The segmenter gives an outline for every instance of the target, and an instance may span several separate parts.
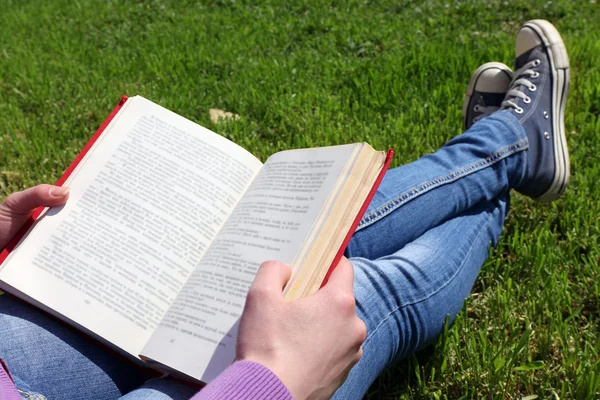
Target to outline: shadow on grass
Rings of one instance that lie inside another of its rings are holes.
[[[397,364],[385,370],[372,385],[364,398],[369,400],[409,398],[416,399],[431,399],[434,394],[427,390],[427,375],[431,378],[430,373],[425,371],[439,370],[444,356],[435,344],[401,361]]]

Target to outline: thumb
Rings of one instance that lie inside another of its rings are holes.
[[[69,189],[67,188],[43,184],[9,195],[6,199],[0,206],[1,210],[10,214],[21,216],[29,216],[36,207],[51,207],[63,205],[68,200]]]
[[[262,263],[256,275],[253,283],[250,289],[251,292],[257,291],[265,293],[282,294],[283,289],[290,279],[292,271],[290,266],[284,263],[276,261],[267,261]]]
[[[344,291],[349,291],[353,294],[354,280],[354,270],[352,265],[346,257],[342,257],[342,258],[338,264],[334,269],[331,274],[327,282],[323,288],[327,290],[332,290],[337,292]]]
[[[47,207],[63,205],[68,200],[68,189],[49,185],[39,185],[29,189],[9,195],[4,202],[0,204],[0,249],[4,248],[31,215],[36,208],[42,206]]]

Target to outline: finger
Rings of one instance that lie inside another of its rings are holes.
[[[267,261],[262,263],[256,275],[253,283],[251,286],[250,291],[271,292],[281,294],[283,289],[290,279],[292,272],[291,267],[284,263],[276,261]]]
[[[354,278],[354,270],[352,265],[348,259],[343,257],[333,271],[324,287],[324,288],[338,292],[341,291],[349,291],[353,294]]]
[[[59,206],[65,204],[69,196],[69,188],[43,184],[18,192],[14,193],[7,197],[5,201],[2,205],[5,210],[13,214],[22,215],[31,214],[36,207],[50,207]]]

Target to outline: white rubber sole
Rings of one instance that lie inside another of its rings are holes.
[[[468,105],[472,96],[477,82],[482,73],[489,69],[495,68],[506,72],[509,77],[513,76],[511,68],[504,64],[499,62],[488,62],[480,66],[479,66],[472,76],[465,93],[462,110],[463,122],[463,130],[467,130],[467,123]]]
[[[541,202],[550,202],[559,198],[565,192],[570,176],[570,163],[564,124],[564,114],[569,87],[570,69],[568,56],[565,45],[558,31],[550,22],[543,20],[533,20],[527,22],[523,27],[528,27],[536,32],[542,40],[548,51],[550,62],[550,69],[553,79],[552,105],[553,109],[553,141],[555,161],[555,173],[552,183],[545,193],[534,199]]]

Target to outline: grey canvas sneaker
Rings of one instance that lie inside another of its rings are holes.
[[[472,76],[466,91],[464,99],[462,112],[463,118],[463,127],[466,132],[472,125],[500,108],[503,101],[509,89],[512,78],[512,71],[509,67],[502,63],[496,62],[489,62],[482,65],[476,70]]]
[[[569,178],[569,158],[564,125],[564,113],[569,85],[569,61],[565,45],[558,31],[550,22],[543,20],[532,20],[523,25],[517,35],[516,44],[516,53],[514,77],[505,99],[502,104],[502,108],[510,111],[519,121],[525,130],[529,143],[527,169],[523,182],[516,188],[519,192],[542,202],[548,202],[558,199],[565,191]]]

